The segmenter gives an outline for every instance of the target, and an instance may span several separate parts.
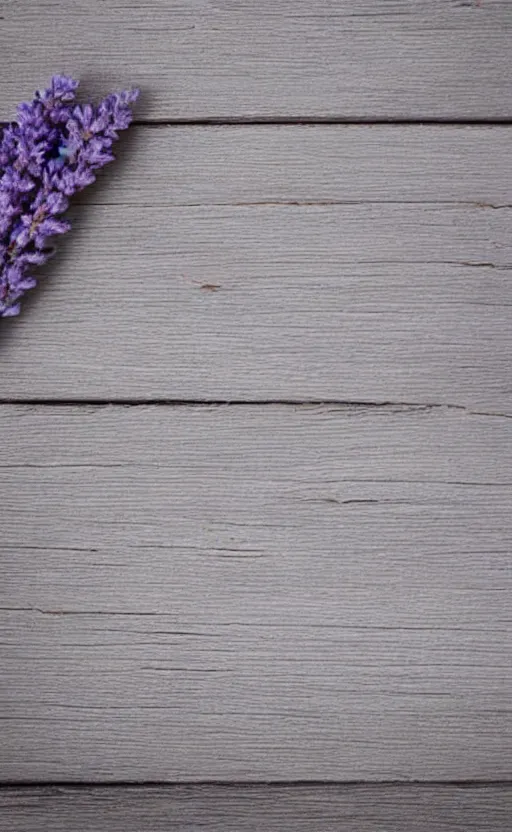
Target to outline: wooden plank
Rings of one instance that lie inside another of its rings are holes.
[[[130,4],[124,0],[80,0],[71,4],[65,0],[5,0],[2,4],[0,64],[0,119],[11,119],[14,107],[58,69],[83,77],[86,92],[99,96],[112,88],[137,83],[143,91],[138,114],[145,119],[196,118],[298,118],[385,119],[428,118],[503,119],[512,117],[511,52],[512,9],[508,0],[393,0],[385,3],[375,0],[295,0],[261,0],[256,4],[251,0],[145,0]]]
[[[155,832],[182,832],[199,829],[209,832],[308,832],[315,828],[327,832],[423,832],[460,832],[471,828],[482,832],[509,832],[512,812],[512,793],[510,787],[404,786],[251,786],[202,786],[107,788],[37,788],[9,789],[0,791],[0,829],[4,832],[39,832],[43,828],[58,832],[97,832],[103,828],[111,832],[140,832],[143,828]]]
[[[0,408],[2,537],[0,713],[3,719],[0,780],[430,780],[505,779],[509,773],[512,736],[510,606],[512,421],[449,408],[269,406],[7,407]]]
[[[510,368],[512,354],[511,211],[507,161],[511,134],[507,129],[324,127],[135,129],[125,162],[76,208],[76,227],[48,268],[46,286],[26,306],[22,318],[3,322],[0,337],[1,394],[3,398],[118,399],[324,400],[383,401],[456,404],[483,410],[512,412]]]
[[[119,159],[99,175],[101,184],[82,193],[80,203],[92,205],[187,207],[211,205],[314,203],[440,203],[457,206],[460,202],[503,211],[511,202],[512,180],[508,163],[512,145],[512,127],[491,125],[276,125],[200,126],[133,125],[122,137],[117,147]]]

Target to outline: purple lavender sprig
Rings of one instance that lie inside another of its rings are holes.
[[[111,148],[120,130],[127,128],[132,118],[130,105],[137,99],[138,89],[110,95],[97,106],[75,104],[75,98],[78,82],[66,76],[54,76],[48,90],[36,93],[33,102],[19,105],[16,123],[5,127],[0,142],[0,318],[19,314],[21,296],[37,282],[31,273],[32,267],[44,264],[52,252],[48,238],[67,231],[71,226],[60,217],[68,208],[69,198],[95,180],[95,171],[114,158]]]

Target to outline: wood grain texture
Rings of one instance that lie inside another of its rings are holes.
[[[512,216],[508,159],[511,133],[507,128],[279,127],[258,128],[137,128],[127,142],[125,159],[75,209],[75,227],[48,268],[46,286],[26,304],[22,318],[3,322],[0,334],[1,394],[3,398],[257,400],[336,400],[454,404],[481,410],[512,412],[511,362],[512,358]]]
[[[201,786],[72,789],[58,788],[8,789],[0,792],[0,831],[5,832],[39,832],[43,828],[55,832],[140,832],[144,829],[153,832],[187,832],[198,829],[214,832],[305,832],[386,832],[465,832],[469,829],[479,832],[509,832],[512,813],[512,791],[507,787],[405,786],[244,786]]]
[[[2,516],[1,649],[0,713],[3,719],[0,778],[4,780],[397,780],[504,779],[509,775],[512,748],[510,598],[512,420],[444,408],[269,406],[0,407]]]
[[[0,26],[0,119],[11,119],[15,105],[59,69],[83,77],[85,90],[98,96],[113,88],[137,83],[143,91],[138,114],[145,119],[193,118],[340,118],[344,119],[407,118],[512,118],[511,55],[512,8],[508,0],[399,0],[316,0],[313,6],[309,0],[187,0],[88,0],[47,2],[28,0],[2,0]]]

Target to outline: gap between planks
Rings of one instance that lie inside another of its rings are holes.
[[[292,126],[312,125],[327,126],[390,126],[405,127],[409,126],[426,127],[446,127],[457,126],[470,127],[493,126],[512,126],[512,118],[474,118],[470,119],[462,118],[391,118],[387,119],[367,118],[337,118],[316,116],[312,117],[302,116],[295,118],[278,117],[260,118],[196,118],[156,119],[134,119],[133,126],[154,127],[207,127],[216,126],[237,127]]]
[[[274,399],[262,400],[189,400],[158,398],[154,399],[0,399],[0,407],[43,407],[72,408],[76,407],[93,408],[139,408],[152,407],[191,408],[262,407],[288,407],[296,409],[300,408],[331,407],[349,412],[370,409],[388,410],[394,413],[437,410],[446,411],[453,410],[462,411],[469,415],[512,419],[512,414],[496,411],[483,411],[471,409],[466,406],[448,403],[375,401],[351,401],[319,399],[315,400]]]
[[[169,127],[228,127],[250,127],[294,126],[351,127],[363,126],[373,127],[447,127],[507,127],[512,126],[512,118],[474,118],[470,119],[460,118],[451,118],[441,119],[435,118],[401,119],[395,118],[383,119],[369,118],[365,119],[321,117],[317,116],[313,117],[302,116],[295,118],[278,117],[260,118],[196,118],[156,119],[134,119],[131,124],[132,127],[162,128]],[[0,131],[13,123],[14,117],[12,121],[0,121]]]
[[[359,789],[378,790],[437,789],[441,790],[460,789],[474,790],[487,789],[512,789],[512,779],[475,779],[435,780],[437,779],[383,780],[373,781],[365,779],[329,780],[302,779],[296,780],[218,780],[214,779],[202,780],[109,780],[69,779],[41,781],[6,779],[0,781],[0,794],[15,790],[26,791],[42,791],[46,789],[61,789],[71,792],[77,792],[82,790],[103,791],[120,789],[148,791],[154,789],[162,789],[170,793],[174,790],[189,789],[217,789],[224,792],[233,789],[249,792],[264,789],[269,791],[302,789]]]

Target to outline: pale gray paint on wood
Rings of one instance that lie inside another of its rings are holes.
[[[191,832],[198,829],[213,832],[349,832],[466,832],[470,829],[479,832],[509,832],[512,813],[512,791],[508,787],[406,786],[267,786],[200,786],[68,789],[49,788],[10,789],[0,792],[0,831],[5,832],[40,832],[42,828],[54,832]]]
[[[338,203],[351,204],[355,202],[470,204],[488,209],[506,209],[512,202],[512,175],[509,162],[512,145],[512,128],[507,126],[413,125],[270,125],[200,126],[133,125],[116,147],[118,161],[99,175],[99,186],[87,189],[79,200],[84,204],[99,205],[167,207],[275,203]]]
[[[0,27],[0,119],[10,119],[17,102],[26,98],[58,69],[83,77],[85,91],[100,96],[115,86],[139,85],[143,92],[138,112],[141,117],[153,119],[196,118],[334,117],[347,119],[370,118],[503,118],[512,116],[511,55],[512,9],[508,0],[396,0],[279,0],[164,0],[81,0],[46,3],[30,0],[2,0]]]
[[[458,405],[511,413],[512,305],[512,215],[507,157],[510,140],[507,130],[444,128],[325,128],[141,129],[134,131],[131,156],[75,209],[76,226],[47,270],[46,286],[25,306],[23,318],[2,323],[0,356],[1,394],[4,398],[166,399],[399,401]]]
[[[171,780],[366,779],[502,779],[509,775],[512,746],[510,629],[512,520],[512,420],[446,408],[271,406],[201,407],[47,407],[5,406],[0,409],[2,526],[1,647],[1,779]]]

